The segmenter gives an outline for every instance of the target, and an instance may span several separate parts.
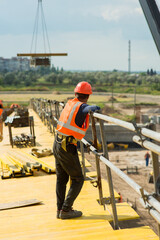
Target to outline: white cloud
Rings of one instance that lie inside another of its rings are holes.
[[[128,70],[128,41],[130,38],[132,45],[131,53],[132,57],[132,70],[145,70],[152,67],[153,69],[160,70],[160,59],[155,45],[150,33],[138,0],[87,0],[76,1],[74,0],[46,0],[44,3],[44,9],[51,48],[52,52],[68,52],[68,57],[53,57],[52,61],[55,66],[64,67],[64,69],[103,70],[121,69]],[[22,0],[0,0],[0,40],[1,52],[0,56],[7,57],[15,56],[19,52],[30,52],[30,47],[32,36],[35,15],[36,11],[37,1],[30,0],[24,1],[22,9]],[[37,52],[43,49],[42,40],[37,42]],[[27,12],[30,18],[25,18]]]
[[[119,21],[120,19],[125,17],[128,16],[134,15],[134,18],[136,14],[141,15],[142,13],[142,11],[140,7],[134,7],[133,9],[133,6],[117,6],[107,5],[109,6],[105,6],[103,10],[101,12],[102,17],[106,20],[109,21]]]
[[[54,43],[54,52],[68,52],[68,57],[57,57],[51,59],[54,65],[59,67],[63,66],[64,69],[99,70],[111,70],[115,69],[124,70],[128,71],[128,40],[125,40],[121,31],[114,32],[114,31],[107,35],[104,35],[99,32],[72,32],[64,34],[57,34]],[[152,67],[154,69],[159,70],[160,60],[158,53],[152,39],[150,40],[138,40],[132,41],[131,52],[131,67],[132,71],[142,71]]]

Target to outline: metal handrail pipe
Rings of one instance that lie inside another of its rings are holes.
[[[118,168],[113,165],[115,164],[113,164],[108,160],[102,156],[100,156],[100,160],[113,170],[115,173],[129,185],[141,196],[142,196],[141,191],[142,187],[140,186],[136,183],[124,173]],[[160,211],[160,202],[158,201],[145,190],[142,191],[144,191],[144,195],[148,197],[147,202],[153,206],[159,213]]]
[[[66,105],[62,102],[60,102],[59,105],[63,107]]]
[[[141,197],[139,200],[139,201],[142,206],[146,209],[148,209],[149,214],[156,220],[159,225],[160,223],[160,213],[155,210],[149,205],[146,203],[146,205]]]
[[[99,119],[109,122],[116,124],[117,124],[122,127],[126,128],[132,131],[135,131],[135,128],[133,124],[125,121],[121,120],[105,115],[98,113],[93,113],[93,116]]]
[[[90,149],[93,153],[98,155],[101,161],[111,169],[122,179],[129,185],[141,196],[142,196],[141,191],[142,187],[140,186],[136,183],[118,168],[116,166],[103,156],[98,153],[96,148],[95,148],[89,143],[84,139],[82,139],[82,141],[85,145],[89,146]],[[145,190],[144,191],[144,196],[145,194],[148,198],[148,203],[150,203],[159,213],[160,211],[160,202],[158,201]]]
[[[132,138],[134,142],[135,142],[143,147],[144,147],[149,150],[153,152],[158,154],[159,156],[160,154],[160,146],[159,146],[154,143],[147,140],[143,140],[143,142],[140,137],[136,135],[134,136],[132,137],[134,138]]]
[[[89,146],[90,150],[95,154],[99,155],[96,148],[93,146],[87,141],[83,138],[80,140],[87,146]]]
[[[99,113],[93,113],[93,116],[99,119],[116,124],[124,128],[126,128],[134,132],[136,132],[136,130],[133,124],[125,121],[121,120],[105,115],[103,115]],[[141,130],[141,134],[152,139],[160,142],[160,133],[158,133],[152,130],[142,127]]]
[[[141,134],[149,138],[151,138],[159,142],[160,142],[160,133],[154,131],[146,128],[142,128],[141,130]]]

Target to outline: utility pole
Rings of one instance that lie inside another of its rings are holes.
[[[129,39],[128,46],[128,73],[131,73],[131,42]]]

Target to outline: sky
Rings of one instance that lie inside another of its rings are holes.
[[[68,57],[52,57],[52,64],[57,67],[62,67],[66,70],[88,70],[92,71],[100,70],[111,71],[115,69],[124,71],[128,71],[128,42],[131,41],[131,71],[145,71],[152,68],[157,71],[160,71],[160,57],[138,0],[61,0],[42,0],[42,4],[50,47],[52,53],[68,53]],[[0,57],[9,58],[14,57],[19,53],[30,53],[31,49],[35,21],[38,4],[38,0],[0,0]],[[39,11],[39,17],[37,33],[37,37],[36,52],[45,52],[44,47],[43,32],[41,26],[41,22],[42,18]],[[159,5],[160,0],[157,1]]]

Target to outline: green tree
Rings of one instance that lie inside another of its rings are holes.
[[[6,73],[4,77],[3,83],[5,84],[3,85],[13,85],[15,80],[15,74],[13,73],[8,72],[10,73]]]

